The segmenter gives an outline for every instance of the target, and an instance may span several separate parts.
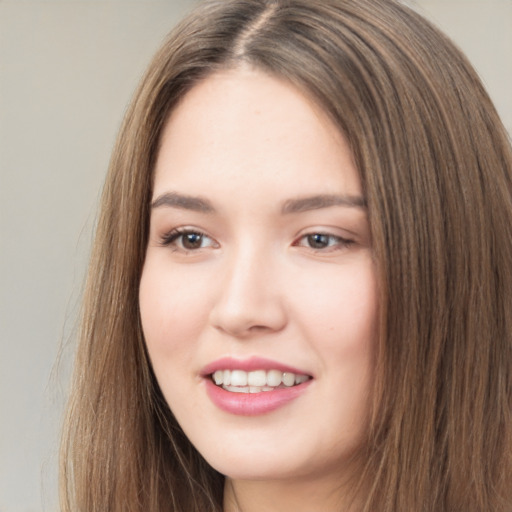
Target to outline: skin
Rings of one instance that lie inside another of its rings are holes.
[[[226,476],[225,511],[303,511],[356,510],[348,505],[348,480],[354,476],[353,456],[366,431],[376,335],[377,287],[368,222],[359,177],[346,141],[322,110],[291,84],[247,67],[215,73],[194,87],[172,113],[164,130],[156,166],[149,242],[140,287],[140,304],[143,329],[152,365],[164,396],[189,439],[211,465]],[[201,369],[221,357],[245,359],[256,355],[301,369],[313,379],[299,397],[274,411],[256,416],[242,416],[222,411],[209,399]],[[291,200],[334,194],[350,201],[341,204],[309,203],[300,211],[284,211]],[[202,198],[213,211],[202,211],[197,201],[165,201],[176,194]],[[178,234],[168,243],[174,229],[193,231],[203,237]]]

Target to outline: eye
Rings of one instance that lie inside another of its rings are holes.
[[[331,250],[342,249],[354,243],[352,240],[345,239],[339,236],[325,233],[318,232],[316,233],[307,234],[299,238],[294,244],[296,246],[309,248],[317,251],[326,249]]]
[[[192,251],[210,247],[218,247],[218,244],[214,240],[203,233],[198,231],[187,229],[174,229],[163,237],[161,243],[165,246],[170,246],[183,251]]]

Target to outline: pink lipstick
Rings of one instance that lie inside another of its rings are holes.
[[[261,358],[253,358],[242,360],[231,358],[222,358],[208,365],[202,370],[201,375],[205,379],[206,391],[209,397],[216,406],[223,410],[232,414],[248,416],[268,413],[275,410],[297,398],[306,391],[311,382],[312,377],[302,370],[270,360]]]

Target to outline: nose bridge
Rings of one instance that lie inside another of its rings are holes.
[[[279,269],[278,256],[269,247],[265,248],[251,240],[246,240],[239,243],[226,257],[224,264],[224,270],[220,277],[220,291],[212,313],[212,319],[215,327],[232,335],[242,337],[255,332],[280,330],[286,324],[286,317],[281,289],[278,284],[278,277]]]

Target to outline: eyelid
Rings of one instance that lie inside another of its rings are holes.
[[[169,247],[175,251],[186,253],[197,253],[203,250],[212,248],[216,249],[220,247],[220,244],[203,230],[190,226],[184,226],[171,229],[159,236],[159,245],[165,247]],[[313,253],[327,253],[345,250],[350,246],[357,242],[353,237],[349,238],[338,233],[334,233],[332,229],[316,228],[318,229],[309,229],[297,235],[292,243],[292,246],[304,248]],[[197,247],[183,247],[183,237],[180,243],[180,237],[193,234],[201,237],[201,245]],[[313,247],[310,238],[315,236],[319,236],[327,238],[327,245],[320,247]],[[208,245],[203,245],[206,240]]]
[[[173,247],[177,251],[188,253],[197,252],[211,247],[218,248],[219,246],[215,239],[204,232],[203,230],[192,227],[177,227],[179,228],[174,228],[160,236],[160,245],[167,247]],[[181,247],[177,242],[180,238],[188,234],[194,234],[200,236],[202,240],[207,239],[213,242],[204,247],[192,248]]]
[[[351,245],[355,244],[355,240],[341,236],[341,235],[330,232],[324,229],[313,229],[299,235],[295,240],[292,245],[298,247],[303,247],[316,253],[325,253],[343,250],[347,248]],[[311,247],[307,245],[309,237],[312,237],[318,235],[326,237],[331,240],[336,242],[332,244],[330,243],[324,247]],[[305,241],[305,243],[301,242]]]

